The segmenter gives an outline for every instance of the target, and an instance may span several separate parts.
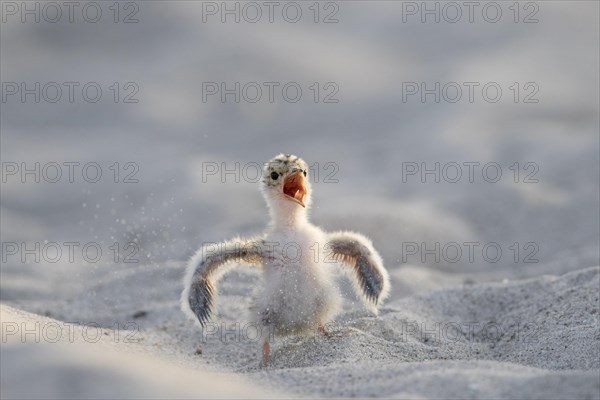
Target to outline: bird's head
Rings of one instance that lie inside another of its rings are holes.
[[[288,154],[280,154],[266,163],[263,171],[262,182],[262,191],[267,202],[274,211],[293,214],[304,211],[309,207],[311,200],[311,188],[308,176],[308,165],[303,160],[296,156]]]

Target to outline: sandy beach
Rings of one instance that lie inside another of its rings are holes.
[[[448,2],[426,2],[436,15],[423,13],[420,2],[301,2],[276,8],[271,22],[264,4],[259,21],[248,21],[256,10],[244,2],[227,2],[239,15],[222,15],[221,2],[169,1],[107,2],[75,9],[72,23],[65,7],[59,15],[44,2],[26,2],[41,15],[23,13],[20,2],[2,2],[0,148],[2,163],[0,221],[1,398],[339,398],[362,397],[414,399],[600,399],[600,272],[599,3],[587,1],[483,2],[470,11],[458,1],[460,19]],[[307,161],[314,197],[309,219],[326,231],[353,230],[370,237],[391,277],[391,292],[377,316],[365,308],[338,264],[331,265],[343,298],[341,312],[328,327],[332,337],[315,334],[274,339],[269,367],[259,368],[260,344],[252,335],[248,314],[252,296],[264,284],[260,269],[237,266],[218,283],[217,312],[204,332],[180,311],[179,300],[187,261],[201,245],[261,233],[270,219],[256,176],[265,161],[280,153],[294,153]],[[300,87],[302,98],[291,98]]]

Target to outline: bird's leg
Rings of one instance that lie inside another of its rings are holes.
[[[262,360],[259,367],[263,368],[267,366],[269,358],[270,350],[270,345],[268,340],[264,340],[266,341],[263,343],[262,352]]]
[[[319,327],[318,328],[319,332],[321,332],[325,337],[329,338],[331,336],[329,332],[326,330],[325,326],[321,323],[319,323]]]

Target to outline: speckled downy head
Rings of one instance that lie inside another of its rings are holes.
[[[273,208],[293,211],[299,208],[304,209],[309,207],[311,200],[311,188],[308,175],[309,169],[305,161],[294,155],[286,154],[280,154],[265,164],[261,184],[261,189],[268,204]]]

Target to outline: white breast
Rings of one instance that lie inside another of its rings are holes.
[[[274,325],[279,333],[287,333],[316,329],[320,323],[326,324],[338,310],[339,294],[331,274],[335,264],[323,263],[323,247],[325,243],[325,235],[318,227],[308,224],[292,229],[274,232],[266,237],[267,245],[270,250],[266,258],[265,269],[265,289],[263,295],[257,300],[259,309],[263,317],[263,323]]]

